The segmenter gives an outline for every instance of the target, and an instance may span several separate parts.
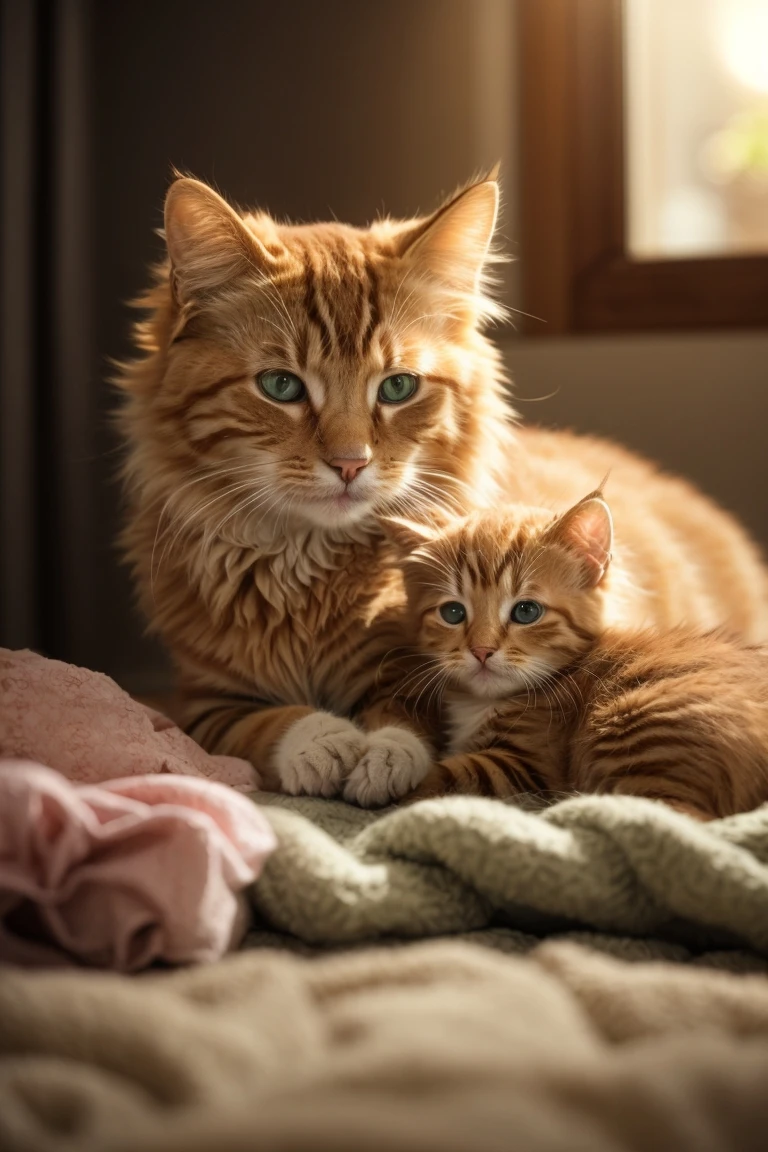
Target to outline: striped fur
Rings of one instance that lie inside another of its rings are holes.
[[[147,314],[135,330],[136,358],[120,372],[128,518],[122,540],[148,620],[172,653],[184,694],[186,727],[208,750],[247,756],[259,767],[269,787],[328,793],[373,803],[375,763],[402,760],[401,746],[388,758],[381,733],[404,722],[398,702],[375,695],[382,660],[401,640],[402,583],[379,521],[383,515],[429,516],[437,505],[464,509],[494,502],[501,490],[552,508],[589,474],[585,489],[610,467],[616,504],[642,508],[644,516],[626,516],[626,544],[605,606],[609,617],[630,624],[677,614],[685,602],[694,623],[710,627],[727,621],[750,636],[768,632],[765,588],[754,551],[739,528],[705,499],[615,446],[537,430],[512,432],[500,359],[483,328],[499,311],[486,292],[485,272],[499,193],[493,177],[470,186],[429,217],[408,221],[382,220],[363,230],[339,224],[280,225],[264,213],[237,213],[206,185],[180,177],[167,193],[165,232],[169,255],[140,304]],[[307,397],[302,403],[280,404],[262,394],[256,380],[267,369],[290,371],[306,383]],[[377,403],[381,379],[398,370],[420,378],[415,397],[399,406]],[[377,758],[367,753],[356,784],[347,780],[365,728],[379,730]],[[654,550],[658,542],[676,558],[685,592],[670,588]],[[369,464],[348,488],[327,461],[363,457]],[[355,719],[335,744],[318,710]],[[378,794],[380,803],[403,787],[426,746]],[[307,770],[296,779],[286,744]],[[656,524],[650,537],[639,522]]]
[[[594,495],[554,523],[535,509],[472,516],[442,532],[397,523],[392,527],[402,546],[412,548],[403,564],[413,630],[422,668],[429,668],[427,690],[444,697],[449,745],[409,800],[454,792],[506,798],[535,796],[544,802],[567,793],[620,793],[660,800],[701,820],[725,816],[768,802],[768,648],[746,646],[720,632],[703,634],[690,628],[628,632],[602,629],[608,573],[589,578],[594,522],[581,532],[578,520],[595,501]],[[524,626],[510,620],[510,604],[522,599],[534,599],[546,608],[541,620]],[[468,615],[463,624],[447,626],[439,614],[439,605],[455,600],[465,605]],[[399,691],[415,692],[418,711],[419,678],[405,677]],[[473,646],[496,649],[482,666],[470,652]]]
[[[435,504],[461,504],[467,493],[493,496],[509,441],[499,356],[480,329],[499,310],[483,293],[483,272],[495,219],[498,192],[495,180],[473,185],[429,219],[401,222],[385,220],[363,230],[340,225],[280,226],[264,215],[237,216],[210,188],[184,178],[172,185],[165,210],[169,260],[157,273],[157,284],[140,302],[150,315],[135,330],[141,357],[125,367],[119,382],[126,396],[120,420],[130,447],[125,473],[130,508],[123,543],[134,570],[145,612],[174,655],[185,698],[184,726],[207,749],[250,757],[272,788],[286,785],[273,754],[290,727],[323,709],[382,729],[394,714],[385,704],[360,712],[383,657],[398,643],[397,610],[403,596],[391,546],[378,527],[377,514],[398,511],[419,515]],[[255,377],[267,368],[289,369],[307,384],[307,402],[280,405],[260,392]],[[389,406],[375,402],[381,380],[400,370],[419,376],[418,392],[410,402]],[[348,489],[326,462],[341,457],[370,457],[369,465]],[[343,782],[315,779],[311,770],[299,791],[332,791]]]

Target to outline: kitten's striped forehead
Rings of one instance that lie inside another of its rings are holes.
[[[444,572],[451,569],[458,587],[467,582],[470,588],[488,592],[503,584],[518,584],[534,562],[538,540],[547,515],[531,515],[522,520],[499,514],[495,516],[486,513],[482,517],[471,518],[455,533],[438,541],[434,548],[434,558]]]

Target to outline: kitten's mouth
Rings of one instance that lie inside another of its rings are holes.
[[[526,684],[514,672],[508,669],[494,668],[484,664],[466,673],[463,679],[465,688],[476,696],[494,698],[502,698],[512,696],[526,690]]]

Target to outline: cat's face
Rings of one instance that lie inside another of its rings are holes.
[[[429,502],[439,473],[459,453],[482,404],[469,387],[478,360],[472,353],[479,322],[494,308],[481,294],[481,276],[494,226],[499,192],[494,179],[473,186],[429,219],[406,222],[383,221],[365,230],[338,224],[299,226],[278,224],[266,215],[238,216],[218,195],[197,180],[179,179],[167,196],[165,225],[173,296],[163,386],[152,402],[168,451],[186,475],[206,473],[231,493],[214,509],[217,519],[231,506],[238,516],[286,515],[324,526],[349,524],[376,510],[405,509],[404,496]]]
[[[399,520],[392,526],[393,536],[408,552],[403,564],[415,645],[430,662],[420,674],[433,684],[445,683],[482,698],[498,699],[535,688],[591,647],[601,631],[604,583],[612,545],[612,525],[608,506],[595,493],[555,520],[548,511],[521,508],[475,514],[439,532]]]

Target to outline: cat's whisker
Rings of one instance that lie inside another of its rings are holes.
[[[430,692],[426,702],[426,712],[428,716],[433,708],[440,705],[445,688],[448,681],[448,674],[443,671],[441,677],[436,680]]]
[[[201,472],[177,487],[167,498],[164,493],[154,498],[149,499],[147,507],[151,507],[163,500],[168,505],[179,498],[182,492],[193,486],[224,475],[229,476],[241,472],[249,472],[262,467],[273,467],[272,461],[243,461],[241,457],[235,457],[229,462],[220,462],[220,466],[214,469],[203,467]]]
[[[236,496],[240,492],[244,491],[248,494],[243,498],[236,500],[232,508],[228,509],[223,518],[216,523],[203,526],[202,545],[206,550],[210,550],[225,524],[248,504],[257,500],[273,491],[273,486],[271,482],[263,482],[259,485],[243,484],[232,487],[224,494],[228,499]],[[194,524],[188,522],[184,529],[188,531]],[[215,502],[211,501],[211,506]]]
[[[264,292],[265,296],[275,305],[285,318],[288,323],[293,339],[298,345],[300,343],[299,336],[295,321],[288,310],[284,301],[270,281],[266,278],[262,278],[258,284],[258,289]],[[282,332],[283,336],[291,343],[288,333]]]
[[[215,541],[219,538],[224,527],[230,520],[238,516],[257,500],[271,491],[271,487],[264,486],[254,491],[249,484],[250,491],[247,496],[236,502],[234,506],[225,513],[224,517],[204,532],[201,546],[209,551]]]
[[[191,526],[202,517],[204,512],[223,499],[227,499],[242,491],[247,490],[253,491],[253,481],[248,481],[229,486],[194,508],[182,523],[178,526],[172,542],[171,547],[175,544],[179,537],[188,531]]]
[[[429,684],[433,676],[442,671],[442,665],[440,661],[435,661],[407,679],[402,685],[398,685],[398,691],[408,698],[411,706],[415,713],[422,692]],[[417,693],[414,700],[413,693]]]
[[[230,485],[209,499],[195,506],[179,525],[171,518],[167,526],[161,534],[159,521],[151,554],[150,579],[151,586],[154,591],[154,583],[166,557],[172,551],[179,539],[188,532],[195,522],[199,520],[202,513],[223,499],[229,498],[239,491],[246,489],[252,489],[253,484],[249,482],[244,484]],[[157,545],[165,537],[169,537],[170,533],[175,528],[174,536],[167,539],[159,560],[155,566],[154,559]]]
[[[167,497],[161,495],[149,502],[148,506],[151,507],[163,498],[165,502],[158,516],[158,531],[165,516],[169,514],[170,507],[179,501],[183,493],[193,486],[223,476],[230,476],[250,473],[261,467],[272,467],[272,462],[246,462],[234,467],[230,464],[211,470],[207,469],[200,475],[194,477],[178,487]]]
[[[440,667],[434,673],[427,681],[417,696],[413,704],[414,710],[418,710],[419,705],[424,695],[435,682],[439,682],[441,677],[445,676],[444,670]]]
[[[451,483],[462,488],[469,494],[474,496],[474,491],[473,486],[458,476],[454,474],[441,469],[429,468],[417,462],[415,469],[419,475],[431,476]]]
[[[396,654],[413,654],[413,650],[410,645],[398,645],[389,649],[380,660],[376,670],[375,677],[376,682],[380,683],[387,669],[387,666],[391,657]],[[398,680],[398,690],[402,687],[403,680]]]
[[[395,311],[399,294],[408,277],[407,271],[401,278],[398,284],[390,311],[388,322],[388,326],[393,329],[396,328],[401,316],[403,315],[408,303],[416,293],[418,287],[414,286],[404,298],[396,314]]]
[[[413,672],[409,673],[398,685],[399,690],[405,691],[414,685],[420,676],[442,664],[441,658],[434,656],[426,656],[421,658],[421,662]]]
[[[423,321],[428,320],[435,321],[439,319],[448,320],[455,320],[459,319],[459,315],[456,311],[442,310],[433,310],[435,311],[426,312],[414,317],[405,326],[398,328],[398,334],[401,338],[417,324]]]

